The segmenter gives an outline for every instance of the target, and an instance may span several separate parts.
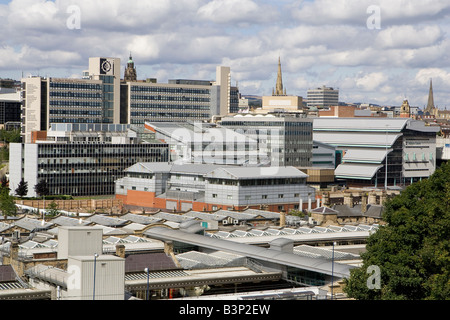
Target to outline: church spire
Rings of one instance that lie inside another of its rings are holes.
[[[433,88],[432,83],[432,79],[430,79],[430,87],[429,92],[428,103],[425,112],[427,112],[431,114],[434,110],[435,109],[434,100]]]
[[[276,84],[274,96],[281,96],[286,95],[286,91],[284,90],[283,89],[282,72],[281,63],[281,59],[279,56],[278,69],[277,81]]]

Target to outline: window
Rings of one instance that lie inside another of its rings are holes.
[[[250,200],[251,199],[251,195],[246,195],[245,198],[245,200]]]
[[[279,199],[284,198],[284,195],[283,194],[279,194],[278,197]]]
[[[295,193],[294,196],[295,198],[299,197],[299,193]]]
[[[262,195],[262,199],[267,199],[268,197],[268,195]]]
[[[212,198],[217,198],[219,196],[216,194],[212,194]]]
[[[234,199],[233,198],[233,196],[231,195],[227,195],[227,199],[230,200]]]

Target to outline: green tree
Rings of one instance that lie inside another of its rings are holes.
[[[15,204],[14,197],[12,197],[9,193],[9,189],[5,188],[1,188],[0,193],[0,209],[5,219],[6,219],[7,216],[16,216],[17,212],[17,208]]]
[[[40,180],[34,187],[35,191],[40,197],[45,196],[49,194],[49,189],[46,181],[44,180]]]
[[[60,212],[58,209],[58,204],[54,201],[53,201],[48,205],[47,210],[47,215],[51,217],[59,216]]]
[[[22,198],[28,194],[28,182],[25,182],[23,178],[19,183],[17,188],[15,190],[16,195]]]
[[[379,299],[388,300],[400,299],[405,300],[437,300],[450,299],[450,162],[437,170],[430,178],[411,185],[399,195],[386,202],[383,220],[388,224],[380,227],[378,231],[369,237],[365,253],[361,255],[363,262],[362,268],[353,269],[349,278],[345,280],[346,286],[344,290],[350,298],[365,300]],[[378,266],[380,271],[380,289],[369,289],[368,281],[372,274],[367,273],[369,266]]]

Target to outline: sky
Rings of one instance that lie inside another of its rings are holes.
[[[230,66],[233,85],[238,85],[243,95],[271,95],[276,82],[278,59],[281,59],[284,85],[288,95],[297,95],[306,98],[307,90],[326,85],[340,90],[340,101],[351,103],[370,103],[382,105],[400,105],[407,98],[411,105],[423,108],[427,103],[430,78],[433,82],[435,104],[440,108],[450,107],[450,18],[450,0],[195,0],[0,0],[0,20],[2,24],[0,35],[0,78],[11,78],[19,80],[21,76],[36,75],[51,77],[80,77],[83,70],[87,69],[89,57],[117,57],[122,59],[122,74],[131,51],[137,70],[139,79],[157,78],[159,83],[172,79],[215,80],[216,65]]]

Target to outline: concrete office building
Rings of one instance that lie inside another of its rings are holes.
[[[226,115],[230,113],[237,113],[239,109],[239,89],[231,85],[230,67],[217,67],[217,81],[185,80],[180,79],[170,80],[168,84],[157,83],[156,78],[138,82],[133,60],[130,56],[125,74],[125,80],[121,81],[119,58],[104,58],[98,57],[89,59],[89,69],[84,71],[81,79],[31,77],[22,79],[22,96],[23,100],[22,121],[23,125],[22,130],[26,143],[31,142],[31,133],[37,131],[46,131],[52,123],[83,123],[130,124],[144,126],[145,121],[183,121],[187,119],[201,121],[209,120],[216,115]]]
[[[312,136],[312,119],[307,119],[301,114],[270,113],[266,115],[252,115],[252,114],[223,117],[218,123],[220,126],[234,130],[240,133],[244,134],[258,142],[258,149],[268,153],[272,166],[282,166],[307,167],[311,166],[313,141]]]
[[[308,108],[316,108],[320,109],[325,108],[332,106],[337,106],[339,103],[339,90],[329,87],[323,86],[319,88],[313,89],[307,91],[307,104]]]
[[[307,205],[316,198],[314,189],[306,185],[307,175],[292,167],[246,167],[197,164],[178,165],[163,163],[138,163],[126,169],[126,177],[119,179],[116,183],[116,198],[123,200],[123,204],[149,208],[169,209],[179,211],[210,211],[219,209],[238,210],[250,207],[257,209],[264,205],[270,211],[280,212],[282,210],[298,209],[300,203]]]
[[[47,131],[52,123],[91,123],[120,124],[120,58],[89,58],[88,78],[82,79],[53,78],[33,77],[22,79],[22,94],[23,102],[22,117],[24,142],[31,143],[31,132],[36,131]]]
[[[230,113],[238,113],[239,109],[239,91],[237,87],[231,86],[231,76],[229,67],[217,66],[216,81],[211,81],[180,79],[173,79],[168,81],[168,83],[157,83],[156,80],[150,81],[127,81],[121,85],[121,95],[122,115],[121,122],[144,126],[145,121],[180,122],[188,120],[197,121],[207,121],[216,115],[226,115]]]
[[[424,122],[404,118],[373,118],[369,119],[359,118],[316,118],[314,122],[314,140],[334,146],[338,152],[337,167],[335,173],[337,179],[344,181],[349,186],[368,186],[382,188],[387,184],[388,186],[405,185],[427,178],[433,174],[436,168],[436,134],[440,128],[427,126]],[[387,169],[387,182],[385,180]]]
[[[114,182],[123,176],[126,168],[138,162],[145,161],[168,162],[168,145],[154,140],[139,128],[134,128],[129,125],[101,124],[52,124],[43,142],[37,139],[36,143],[10,144],[10,185],[12,194],[22,178],[28,183],[28,197],[37,196],[33,187],[41,180],[46,180],[51,195],[70,195],[75,196],[98,195],[114,195]]]

